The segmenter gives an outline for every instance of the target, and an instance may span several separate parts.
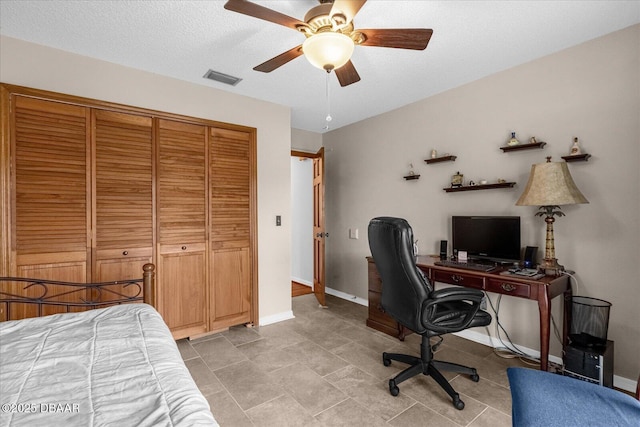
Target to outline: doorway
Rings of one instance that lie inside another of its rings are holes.
[[[292,297],[301,294],[314,292],[320,306],[325,307],[325,240],[329,234],[325,232],[324,209],[324,147],[316,153],[310,153],[292,150],[292,240]]]

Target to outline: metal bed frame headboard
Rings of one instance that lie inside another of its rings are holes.
[[[11,307],[17,304],[25,304],[37,307],[37,318],[42,316],[44,306],[62,306],[66,308],[66,312],[70,312],[73,307],[77,307],[93,309],[118,304],[136,302],[143,302],[155,307],[155,264],[148,263],[143,266],[143,277],[139,279],[130,279],[107,282],[89,283],[79,283],[20,277],[0,277],[0,307],[4,308],[5,312],[3,317],[7,320],[11,319]],[[40,288],[41,294],[34,296],[21,295],[5,291],[5,286],[16,283],[24,283],[22,290]],[[51,286],[64,286],[68,288],[64,291],[52,293]],[[133,291],[131,295],[124,294],[119,289],[127,288],[132,287]],[[70,296],[77,296],[77,301],[71,301]]]

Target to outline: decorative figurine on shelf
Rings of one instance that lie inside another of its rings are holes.
[[[529,141],[530,144],[536,144],[537,142],[537,140],[535,136],[532,136]]]
[[[434,159],[437,157],[437,151],[434,149],[432,149],[431,152],[431,158]]]
[[[456,172],[456,174],[452,176],[451,185],[452,188],[458,187],[462,187],[463,183],[463,179],[464,175],[459,172]]]
[[[416,175],[414,170],[413,169],[414,167],[412,163],[410,163],[410,167],[409,176],[414,176]]]
[[[570,150],[570,155],[579,155],[581,154],[581,150],[579,145],[578,142],[578,138],[576,137],[574,137],[573,144]]]
[[[511,137],[508,142],[507,144],[510,146],[514,146],[519,144],[520,143],[518,139],[516,138],[516,134],[515,132],[511,132]]]

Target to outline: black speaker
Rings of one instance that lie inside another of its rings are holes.
[[[537,253],[538,247],[531,246],[527,246],[524,253],[523,266],[525,268],[535,268],[537,263]]]
[[[447,240],[441,240],[440,243],[440,259],[442,260],[446,260],[447,258]]]

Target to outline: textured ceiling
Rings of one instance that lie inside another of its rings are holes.
[[[301,43],[305,39],[300,33],[282,26],[225,10],[223,1],[56,1],[24,1],[0,0],[0,32],[4,35],[127,66],[292,107],[292,127],[315,132],[324,132],[326,111],[326,73],[313,67],[302,56],[268,74],[252,71],[253,67]],[[356,46],[352,60],[362,80],[344,88],[340,87],[334,75],[330,76],[329,89],[333,129],[385,112],[486,76],[640,22],[640,1],[391,1],[369,0],[354,19],[355,28],[432,28],[434,33],[427,49],[422,51]],[[318,4],[315,0],[255,2],[301,20],[308,9]],[[206,80],[202,76],[209,69],[240,77],[242,81],[234,87]]]

